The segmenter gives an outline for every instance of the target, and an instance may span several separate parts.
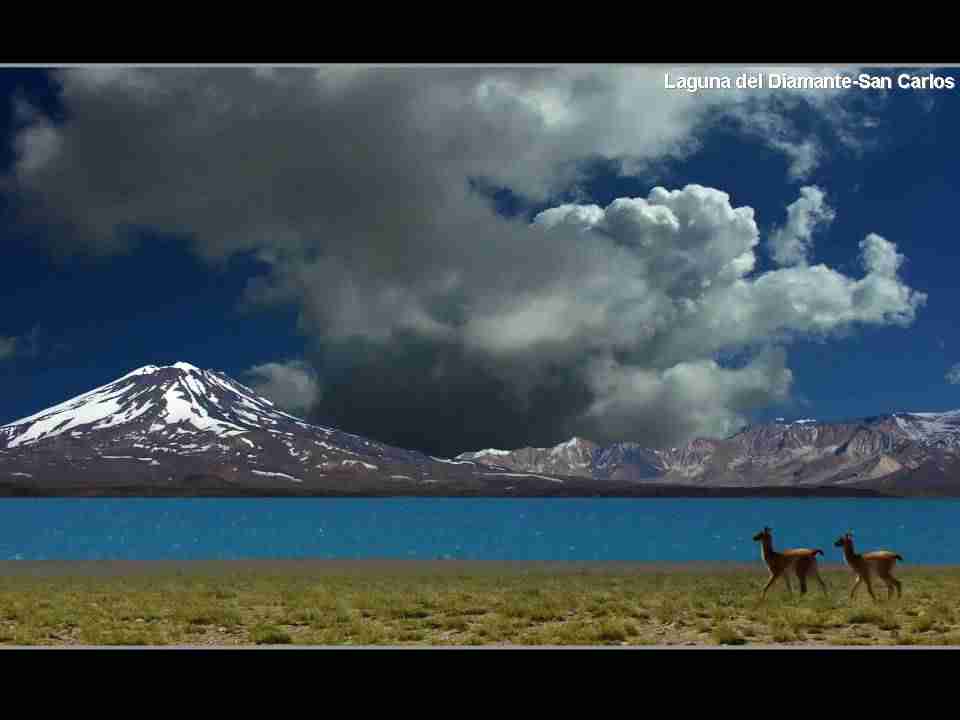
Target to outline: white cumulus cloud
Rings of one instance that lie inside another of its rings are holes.
[[[835,218],[835,211],[825,202],[825,193],[816,186],[801,187],[801,197],[787,207],[787,223],[772,233],[769,242],[772,258],[778,265],[788,265],[807,264],[813,244],[813,235],[815,231],[830,224]]]

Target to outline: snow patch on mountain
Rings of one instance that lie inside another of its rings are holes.
[[[431,459],[437,462],[445,463],[450,464],[468,464],[475,465],[476,463],[472,461],[468,460],[452,460],[446,459],[430,456]]]
[[[254,469],[251,472],[256,475],[268,477],[278,477],[299,483],[303,483],[302,479],[280,472],[262,471]]]
[[[556,483],[563,483],[563,480],[556,478],[540,475],[529,473],[518,473],[496,472],[486,472],[482,474],[487,476],[510,477],[532,477],[547,480]]]
[[[372,464],[356,460],[351,459],[349,460],[340,461],[342,466],[361,466],[368,470],[377,470],[379,469],[377,465]]]
[[[123,389],[111,392],[111,386],[104,386],[79,396],[41,412],[0,427],[0,438],[7,436],[7,446],[12,448],[22,444],[34,442],[50,435],[57,435],[84,425],[92,425],[111,419],[123,407],[117,399],[123,393]],[[17,433],[17,428],[23,428],[23,432]]]
[[[901,413],[896,413],[893,417],[898,428],[909,438],[914,441],[929,447],[942,447],[960,449],[960,410],[938,413],[923,412]]]

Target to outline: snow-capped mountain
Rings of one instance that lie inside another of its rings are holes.
[[[194,447],[185,438],[204,438],[211,441],[224,440],[255,430],[270,428],[274,434],[290,434],[290,424],[305,429],[307,424],[275,408],[272,402],[259,396],[248,388],[218,372],[202,370],[187,363],[179,362],[169,366],[159,367],[151,365],[137,369],[110,383],[43,411],[0,427],[0,446],[10,449],[32,445],[63,436],[79,438],[96,431],[114,429],[128,440],[157,444],[170,439],[178,439],[182,447]]]
[[[88,491],[93,494],[215,491],[244,493],[379,494],[435,493],[448,486],[462,492],[485,493],[516,486],[519,479],[535,487],[562,484],[563,480],[516,473],[470,461],[450,461],[387,445],[332,428],[311,424],[278,409],[272,402],[225,374],[180,362],[165,366],[148,365],[60,404],[0,427],[0,490],[26,493],[54,488],[68,495]]]
[[[492,449],[463,454],[458,457],[498,463],[518,471],[549,472],[608,481],[667,484],[673,486],[758,488],[763,487],[870,489],[893,494],[941,494],[960,495],[960,410],[941,413],[898,413],[852,422],[824,423],[808,418],[787,422],[783,420],[749,427],[726,439],[698,438],[675,448],[647,448],[630,441],[601,446],[577,438],[551,448],[524,448],[513,451]],[[564,448],[579,448],[575,457],[564,453]]]

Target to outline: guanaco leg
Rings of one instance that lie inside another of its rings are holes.
[[[872,588],[872,584],[869,578],[861,575],[858,575],[856,580],[851,590],[850,597],[852,600],[861,582],[865,582],[870,595],[875,601],[879,602],[876,597]]]
[[[779,576],[779,575],[772,572],[769,580],[765,586],[762,591],[762,599],[765,599],[767,592]]]
[[[887,586],[888,590],[888,600],[892,599],[894,593],[894,589],[896,588],[898,597],[902,597],[902,587],[900,582],[890,574],[888,573],[881,576],[881,578]]]
[[[788,590],[792,593],[792,588],[789,581],[789,576],[787,571],[790,568],[785,568],[777,572],[771,571],[771,575],[769,580],[763,589],[762,594],[762,599],[766,597],[767,592],[777,579],[781,577],[783,578]]]
[[[817,581],[825,594],[829,594],[827,588],[826,584],[820,575],[815,558],[810,562],[797,566],[797,573],[800,580],[802,593],[806,593],[807,583],[807,578],[812,575]]]
[[[800,593],[805,594],[807,590],[807,579],[806,575],[809,568],[798,565],[796,568],[796,573],[797,577],[800,587]]]
[[[829,595],[827,586],[825,582],[820,575],[818,569],[815,564],[812,569],[812,573],[818,582],[822,589],[825,595]]]

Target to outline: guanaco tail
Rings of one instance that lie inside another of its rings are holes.
[[[891,551],[882,550],[861,554],[857,554],[854,549],[852,532],[848,532],[835,541],[834,546],[843,548],[844,557],[852,572],[857,576],[850,593],[851,600],[862,581],[865,583],[872,598],[877,601],[872,587],[871,576],[876,575],[887,585],[888,593],[887,600],[891,599],[895,588],[899,597],[903,597],[901,582],[892,575],[892,570],[898,560],[903,561],[903,556]]]
[[[814,549],[798,548],[777,552],[773,549],[771,528],[765,526],[762,531],[756,534],[752,540],[762,542],[761,549],[762,558],[770,573],[770,577],[761,594],[761,599],[764,599],[769,589],[778,578],[782,576],[789,592],[792,592],[788,571],[792,569],[795,573],[799,582],[801,593],[806,593],[808,576],[813,575],[820,585],[824,593],[828,594],[827,586],[819,573],[816,557],[817,553],[824,556],[823,549]]]

